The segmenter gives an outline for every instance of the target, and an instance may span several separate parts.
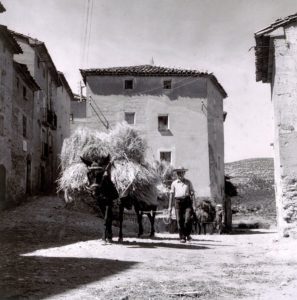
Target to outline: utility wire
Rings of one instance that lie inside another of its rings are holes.
[[[85,20],[83,36],[82,41],[82,50],[81,65],[83,65],[88,61],[86,61],[88,57],[88,51],[90,42],[90,38],[92,26],[93,5],[93,0],[87,0],[87,4],[85,8]]]
[[[109,122],[102,111],[90,95],[89,97],[89,104],[94,111],[96,115],[99,120],[103,125],[106,129],[110,129],[111,128],[109,124]],[[92,101],[96,107],[96,108],[92,105]]]
[[[90,17],[89,26],[88,35],[88,39],[86,49],[86,64],[88,64],[89,56],[90,44],[92,29],[93,12],[94,3],[93,0],[91,0],[91,4]]]

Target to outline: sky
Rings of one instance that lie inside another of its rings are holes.
[[[228,114],[224,124],[225,140],[225,162],[229,162],[249,158],[273,156],[273,110],[271,100],[270,85],[255,81],[254,33],[268,26],[276,20],[297,12],[297,0],[291,0],[41,0],[1,0],[7,11],[0,15],[0,22],[11,29],[38,39],[44,42],[58,70],[64,73],[73,91],[78,94],[81,77],[78,68],[94,68],[150,64],[153,58],[155,65],[160,66],[193,69],[213,73],[229,95],[224,101],[224,109]]]

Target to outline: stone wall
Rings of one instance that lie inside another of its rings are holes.
[[[12,116],[11,112],[12,110],[13,70],[13,55],[7,46],[7,44],[0,37],[0,166],[3,173],[5,173],[5,182],[0,182],[0,188],[6,191],[6,195],[3,197],[4,193],[0,191],[1,198],[0,201],[0,209],[6,207],[8,202],[13,198],[13,187],[11,183],[12,178],[11,149],[10,145],[11,139],[11,126]]]
[[[57,102],[57,85],[51,73],[52,66],[48,58],[45,58],[42,48],[34,47],[28,42],[32,40],[25,37],[15,36],[16,39],[23,51],[23,53],[15,56],[14,59],[18,62],[26,64],[31,74],[41,89],[36,94],[33,125],[34,131],[34,154],[32,163],[33,173],[35,178],[38,178],[39,185],[38,190],[41,191],[48,191],[53,189],[57,174],[58,156],[57,148],[53,146],[56,136],[56,132],[44,122],[47,108],[52,110]],[[44,144],[48,144],[48,155],[45,155]]]
[[[296,82],[297,74],[297,27],[296,23],[285,28],[285,36],[274,37],[274,64],[272,88],[272,100],[274,104],[275,134],[274,150],[275,152],[275,173],[276,193],[277,215],[279,230],[283,236],[297,236],[297,138],[297,86]]]
[[[59,156],[61,152],[62,146],[65,138],[68,138],[70,135],[70,116],[71,108],[70,108],[72,100],[72,96],[63,85],[57,89],[57,100],[54,104],[54,108],[56,112],[57,116],[57,128],[55,132],[54,145],[54,153],[57,153],[55,163],[54,169],[56,173],[55,174],[55,178],[59,177],[60,165],[60,161]]]
[[[224,132],[223,109],[223,98],[221,94],[209,79],[207,87],[208,91],[207,95],[207,101],[205,109],[208,119],[208,134],[209,146],[210,168],[210,178],[211,196],[219,202],[222,202],[224,187]]]
[[[22,78],[15,68],[13,79],[13,88],[12,111],[12,122],[11,126],[13,134],[11,141],[12,176],[11,184],[14,186],[14,202],[17,203],[24,199],[26,193],[31,193],[34,188],[38,183],[36,179],[32,174],[32,159],[34,154],[33,139],[33,119],[34,97],[34,93],[28,85]],[[24,87],[26,91],[26,95],[24,97]]]

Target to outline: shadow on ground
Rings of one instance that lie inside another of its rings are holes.
[[[17,256],[13,259],[10,257],[5,264],[4,270],[1,270],[0,293],[0,299],[40,299],[65,292],[71,289],[100,280],[104,278],[121,272],[133,266],[137,262],[120,261],[104,259],[73,258],[45,257],[27,257]]]
[[[37,201],[18,207],[17,209],[0,213],[1,222],[0,227],[0,299],[41,299],[68,291],[83,285],[102,280],[103,278],[120,273],[134,266],[137,262],[113,260],[97,258],[50,257],[32,256],[22,256],[22,254],[48,248],[59,247],[78,242],[97,239],[101,237],[102,228],[102,220],[94,218],[89,222],[88,216],[79,215],[75,216],[75,212],[66,211],[60,206],[56,210],[54,206],[60,203],[53,199],[53,203]]]
[[[274,234],[277,232],[275,231],[264,231],[252,229],[235,229],[229,234],[232,235],[247,235],[256,234],[267,235]]]

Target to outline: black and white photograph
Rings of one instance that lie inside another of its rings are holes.
[[[0,300],[106,300],[176,299],[229,300],[297,300],[297,0],[0,0]]]

